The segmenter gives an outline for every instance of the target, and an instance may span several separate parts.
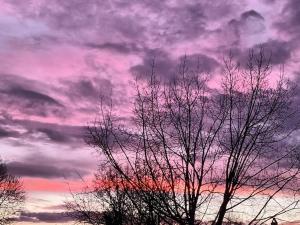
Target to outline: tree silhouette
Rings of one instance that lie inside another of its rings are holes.
[[[24,192],[22,188],[22,184],[17,177],[14,176],[10,174],[9,173],[5,163],[4,162],[0,162],[0,223],[1,225],[8,224],[12,222],[12,218],[17,215],[20,211],[23,202],[25,198]]]
[[[73,202],[67,202],[66,206],[72,216],[78,221],[91,224],[120,225],[136,225],[140,224],[157,225],[159,224],[159,216],[153,211],[151,201],[142,201],[140,197],[144,194],[139,190],[132,190],[129,186],[125,185],[116,172],[112,169],[104,172],[100,171],[96,174],[92,188],[87,187],[82,193],[73,194]]]
[[[250,52],[247,67],[241,67],[230,57],[224,61],[222,80],[214,91],[208,87],[210,76],[202,75],[200,67],[190,68],[186,57],[180,64],[177,75],[168,82],[162,83],[155,72],[153,63],[149,81],[136,81],[136,95],[133,110],[133,117],[130,122],[122,123],[119,115],[114,114],[113,107],[102,105],[99,119],[89,129],[87,142],[101,154],[100,171],[105,171],[112,168],[118,179],[110,182],[120,185],[122,192],[130,201],[131,206],[136,212],[140,209],[133,199],[132,193],[138,193],[135,197],[140,203],[151,205],[151,211],[156,215],[160,215],[160,224],[194,225],[214,217],[212,224],[221,225],[229,212],[240,210],[240,206],[252,202],[259,197],[248,224],[258,224],[298,207],[298,200],[291,197],[291,203],[269,213],[265,212],[279,194],[287,190],[292,197],[298,192],[297,180],[299,173],[298,163],[295,156],[298,149],[298,143],[291,144],[289,137],[296,127],[287,124],[290,120],[294,121],[296,113],[291,109],[292,89],[283,76],[279,77],[276,84],[269,84],[271,69],[270,58],[265,56],[262,48],[258,53]],[[102,182],[104,176],[98,176],[96,180]]]

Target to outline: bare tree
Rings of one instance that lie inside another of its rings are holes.
[[[86,188],[83,192],[75,194],[73,192],[73,201],[66,204],[67,209],[70,211],[70,215],[78,221],[90,224],[121,225],[160,225],[160,217],[152,209],[152,205],[150,201],[141,201],[141,191],[130,188],[113,169],[105,171],[100,171],[96,174],[92,188]]]
[[[22,184],[17,177],[14,176],[10,174],[9,173],[5,164],[5,163],[1,162],[0,165],[0,224],[3,225],[8,224],[12,222],[12,218],[18,214],[20,212],[22,204],[25,198],[24,192],[22,188]]]
[[[297,181],[299,170],[293,158],[298,147],[290,145],[288,137],[294,129],[286,124],[294,115],[290,108],[291,95],[290,88],[281,76],[276,86],[268,84],[268,78],[271,72],[270,62],[261,49],[258,54],[250,53],[247,68],[241,68],[233,63],[232,59],[224,60],[224,71],[222,83],[218,89],[213,92],[208,86],[209,77],[200,73],[201,67],[190,68],[185,58],[180,65],[177,74],[169,83],[162,83],[156,76],[153,64],[149,81],[138,81],[136,87],[136,97],[133,110],[133,117],[130,122],[122,123],[117,115],[113,114],[113,107],[101,107],[101,119],[89,127],[88,142],[98,151],[102,158],[100,165],[102,171],[112,167],[117,175],[118,181],[128,199],[133,199],[131,189],[143,204],[151,205],[151,211],[161,216],[161,223],[168,224],[194,225],[214,216],[213,224],[221,225],[227,214],[258,197],[263,197],[256,206],[257,212],[251,216],[249,223],[261,223],[276,215],[282,214],[299,206],[296,200],[272,213],[265,214],[265,210],[280,192],[287,191],[291,193],[298,190],[292,185]],[[133,210],[138,210],[140,205],[131,200]],[[101,175],[98,180],[102,180]]]
[[[260,202],[256,203],[253,217],[249,223],[261,223],[271,219],[274,215],[278,216],[294,208],[298,207],[299,200],[293,199],[299,190],[297,184],[299,172],[298,162],[294,162],[293,158],[298,150],[298,143],[290,144],[288,138],[293,131],[298,127],[295,111],[290,107],[293,99],[290,85],[287,81],[286,83],[281,73],[276,83],[271,86],[269,81],[271,72],[270,57],[265,56],[263,48],[256,54],[251,50],[246,70],[242,69],[233,62],[231,57],[225,63],[225,72],[222,84],[225,105],[223,107],[224,112],[227,116],[222,129],[218,136],[218,146],[223,154],[222,181],[223,186],[222,193],[223,198],[215,222],[218,225],[222,224],[226,212],[232,210],[241,204],[260,196]],[[267,207],[272,201],[276,201],[276,196],[280,191],[288,190],[292,201],[284,207],[282,206],[276,211],[270,214],[266,214]],[[294,126],[286,123],[291,120],[294,122]]]

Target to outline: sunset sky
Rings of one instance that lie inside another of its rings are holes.
[[[12,173],[21,177],[26,192],[27,200],[20,218],[18,224],[67,224],[72,222],[62,214],[62,204],[68,198],[70,189],[74,191],[80,190],[82,183],[80,176],[89,181],[97,166],[97,155],[83,141],[84,127],[96,117],[100,96],[107,98],[111,96],[118,109],[119,116],[125,117],[129,115],[129,106],[132,99],[132,84],[134,76],[144,76],[154,58],[163,78],[169,76],[178,63],[178,59],[185,54],[199,59],[204,73],[217,74],[222,63],[222,57],[230,51],[239,59],[244,60],[249,49],[261,45],[272,52],[272,65],[277,66],[284,64],[286,75],[296,82],[300,79],[300,0],[200,0],[28,0],[0,0],[0,156],[7,164]],[[300,87],[296,93],[300,102]]]

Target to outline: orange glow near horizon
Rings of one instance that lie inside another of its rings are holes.
[[[69,191],[76,192],[80,192],[84,188],[91,182],[87,180],[84,184],[83,181],[75,181],[59,180],[55,180],[39,178],[24,178],[22,179],[23,183],[23,186],[25,191],[33,191],[54,192],[71,192]]]

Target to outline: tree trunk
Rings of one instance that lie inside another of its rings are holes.
[[[188,221],[188,225],[195,225],[195,214],[191,215]]]
[[[224,196],[223,201],[220,207],[218,217],[216,223],[213,225],[222,225],[226,211],[227,205],[230,199],[230,195],[229,193],[225,193]]]

